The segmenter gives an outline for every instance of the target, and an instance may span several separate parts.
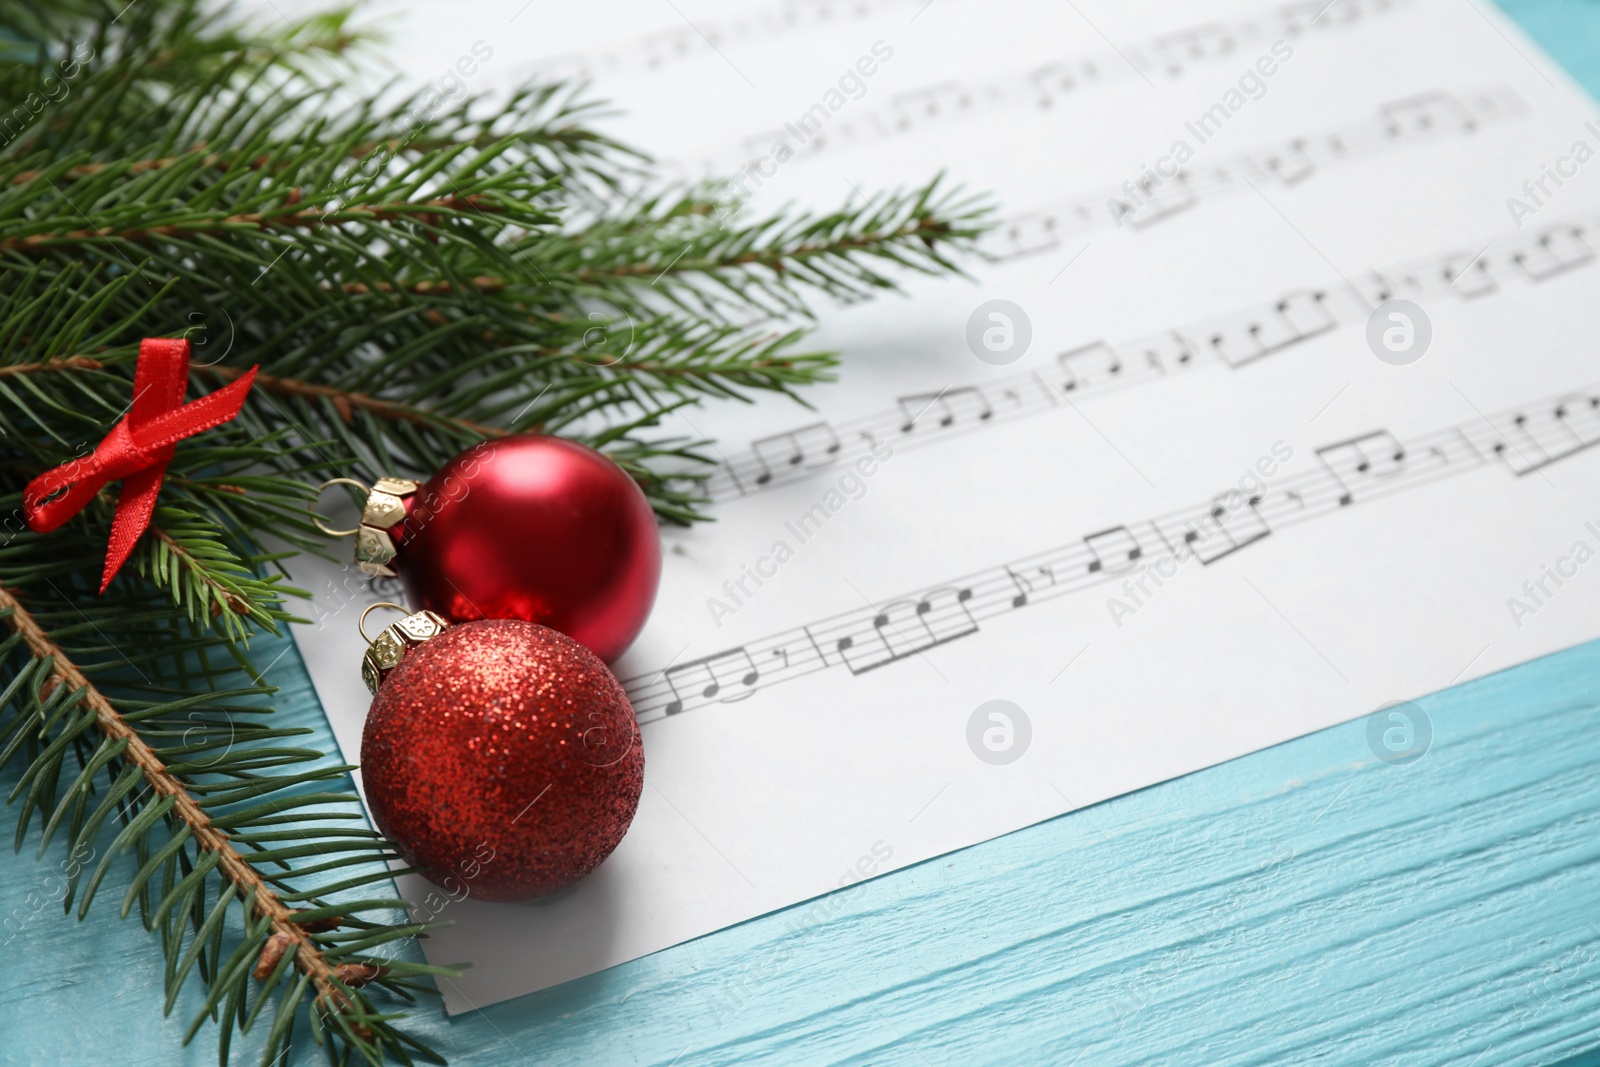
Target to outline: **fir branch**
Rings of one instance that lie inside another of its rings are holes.
[[[133,564],[152,583],[168,590],[175,605],[181,606],[190,622],[197,625],[209,617],[209,626],[242,644],[248,639],[249,621],[276,635],[278,621],[289,618],[274,582],[257,579],[246,562],[239,561],[222,539],[224,533],[195,514],[165,505],[158,510]]]
[[[254,387],[272,394],[289,397],[328,400],[345,424],[353,423],[356,411],[368,412],[382,419],[406,422],[418,426],[445,426],[482,438],[502,436],[509,432],[502,428],[437,414],[420,407],[359,392],[291,378],[282,378],[257,372]],[[247,369],[233,366],[217,365],[194,368],[194,373],[228,382],[236,379]]]
[[[219,870],[239,889],[254,892],[255,911],[270,922],[274,934],[286,936],[294,946],[297,967],[310,976],[320,991],[332,993],[331,968],[307,933],[292,921],[292,914],[210,818],[145,741],[47,635],[13,593],[0,584],[0,617],[23,641],[35,659],[48,665],[49,675],[68,687],[68,692],[83,692],[82,703],[94,712],[96,730],[121,746],[121,759],[138,769],[155,796],[173,798],[172,812],[204,850],[217,853]]]
[[[193,219],[161,225],[107,230],[94,226],[56,233],[44,232],[0,239],[0,253],[52,249],[75,243],[110,242],[144,242],[166,237],[222,236],[238,230],[266,230],[340,226],[358,223],[367,224],[413,218],[435,222],[441,217],[472,212],[485,214],[502,210],[502,206],[487,197],[441,197],[419,202],[402,201],[328,209],[295,209],[296,200],[291,198],[280,211],[219,215],[209,213]]]
[[[580,282],[591,283],[601,280],[727,271],[747,267],[763,267],[780,274],[793,270],[796,264],[818,259],[846,256],[853,252],[878,248],[911,238],[919,239],[931,247],[935,242],[963,236],[957,224],[937,217],[920,216],[890,230],[853,233],[835,239],[784,246],[776,245],[717,255],[679,256],[664,265],[658,262],[620,263],[601,268],[581,268],[575,275]]]
[[[0,365],[0,378],[33,374],[52,373],[76,370],[101,370],[104,364],[88,356],[75,355],[53,359],[41,362]]]
[[[298,731],[273,726],[245,646],[288,616],[281,554],[262,550],[269,537],[299,551],[329,548],[307,511],[326,477],[426,476],[473,441],[521,431],[555,433],[599,447],[638,482],[664,522],[705,519],[701,485],[714,460],[706,442],[672,436],[658,426],[680,406],[775,391],[793,397],[830,376],[837,357],[803,345],[814,298],[851,302],[893,289],[905,274],[952,274],[989,224],[986,207],[939,182],[825,211],[748,219],[725,189],[654,187],[643,156],[596,127],[606,108],[572,86],[532,84],[503,100],[383,91],[364,97],[324,71],[366,39],[340,12],[261,30],[201,0],[0,0],[0,99],[27,100],[47,76],[69,77],[72,92],[0,130],[0,614],[0,767],[16,767],[17,842],[40,817],[42,846],[61,834],[74,854],[112,836],[96,870],[68,881],[81,917],[117,855],[134,857],[123,913],[137,907],[167,956],[167,1010],[194,974],[207,990],[187,1037],[215,1019],[224,1063],[234,1036],[263,1021],[267,1059],[285,1050],[302,1016],[336,1061],[434,1058],[369,997],[412,998],[438,969],[378,954],[425,928],[387,920],[400,901],[351,899],[391,880],[392,847],[367,829],[329,829],[320,819],[360,819],[345,767],[283,741]],[[175,448],[151,530],[103,597],[95,596],[113,504],[109,492],[51,535],[32,534],[20,518],[25,479],[92,449],[129,407],[140,339],[183,335],[196,349],[190,390],[217,388],[257,363],[261,371],[239,417]]]
[[[64,739],[77,739],[91,726],[103,739],[91,764],[105,765],[117,802],[128,798],[141,814],[127,818],[119,842],[152,829],[160,819],[175,827],[168,844],[154,853],[177,855],[184,842],[193,842],[194,857],[182,881],[191,881],[197,872],[215,870],[229,887],[212,908],[195,909],[214,917],[236,899],[244,903],[250,935],[234,954],[248,964],[254,957],[253,977],[263,981],[290,967],[308,981],[318,1009],[356,1045],[374,1052],[373,1038],[390,1028],[355,990],[394,971],[392,965],[330,957],[328,942],[305,920],[320,918],[322,909],[307,911],[290,908],[280,889],[283,877],[263,875],[259,866],[273,855],[270,849],[245,855],[234,844],[238,820],[227,821],[233,832],[219,824],[213,813],[224,809],[215,796],[196,797],[196,783],[180,773],[187,764],[180,759],[214,747],[204,742],[158,751],[38,622],[10,588],[0,585],[0,619],[22,642],[38,669],[16,675],[3,700],[13,701],[18,680],[28,679],[37,695],[31,715],[21,714],[0,733],[0,741],[13,734],[7,757],[36,719],[62,723],[64,732],[35,761],[20,785],[56,780],[49,756],[65,754]],[[80,832],[85,825],[98,826],[108,807],[104,800],[87,824],[75,817],[71,845],[75,857],[93,837]],[[90,779],[81,774],[46,825],[46,840],[77,796]],[[173,910],[186,921],[188,909],[171,907],[179,891],[168,890],[154,908]],[[104,860],[79,909],[86,910],[104,865]],[[238,966],[231,988],[241,989],[246,973]],[[89,715],[74,721],[68,705],[85,708]],[[137,717],[142,724],[153,721],[150,708],[140,708]],[[226,770],[219,756],[197,766]],[[269,1043],[266,1060],[273,1060],[281,1040]],[[234,786],[222,798],[256,790]],[[125,775],[110,769],[114,760],[129,769]],[[192,943],[198,948],[208,940],[198,932]],[[255,836],[256,845],[272,839],[268,833]],[[152,869],[152,862],[142,861],[141,876]],[[192,964],[198,954],[192,949],[185,959]],[[370,851],[373,841],[357,838]],[[145,787],[134,794],[136,781]]]
[[[150,159],[114,160],[80,164],[54,174],[44,169],[23,170],[11,175],[10,182],[14,185],[22,185],[49,176],[68,182],[101,175],[109,171],[127,175],[138,175],[196,162],[200,168],[225,171],[242,166],[252,169],[268,167],[274,162],[272,156],[260,155],[242,162],[234,156],[205,152],[206,144],[197,144],[185,153]],[[486,146],[493,140],[485,135],[470,141],[422,140],[393,138],[381,143],[376,142],[356,145],[349,150],[352,159],[361,159],[380,152],[394,153],[404,151],[430,153],[460,146]]]

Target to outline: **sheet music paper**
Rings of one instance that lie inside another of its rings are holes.
[[[845,353],[840,382],[810,392],[815,411],[771,399],[695,409],[673,428],[719,440],[711,524],[665,531],[664,581],[651,625],[616,666],[643,725],[647,784],[635,824],[618,851],[582,885],[555,900],[516,906],[454,900],[426,912],[455,924],[424,943],[431,961],[474,965],[442,991],[452,1014],[554,985],[916,862],[1593,638],[1600,571],[1600,407],[1600,162],[1598,109],[1496,9],[1466,0],[1375,0],[981,5],[974,0],[766,0],[566,6],[478,1],[388,6],[395,59],[410,79],[504,91],[535,70],[585,75],[628,112],[610,127],[659,156],[663,174],[745,174],[753,212],[792,202],[823,208],[945,171],[971,190],[993,190],[1002,220],[971,280],[913,280],[909,296],[822,310],[819,343]],[[341,745],[354,761],[368,700],[352,609],[399,591],[306,559],[294,578],[318,592],[315,623],[295,633]],[[1031,338],[1021,359],[995,366],[968,347],[969,318],[991,299],[1021,308]],[[1404,366],[1378,358],[1372,312],[1389,299],[1422,306],[1432,327],[1427,354]],[[441,895],[410,876],[401,889],[425,907]]]

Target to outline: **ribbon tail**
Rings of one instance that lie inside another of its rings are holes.
[[[97,470],[69,485],[66,493],[46,503],[38,502],[63,488],[65,484],[59,468],[33,479],[24,490],[24,517],[29,527],[37,533],[49,533],[60,527],[85,507],[108,481]]]
[[[258,368],[254,366],[230,384],[189,404],[182,403],[187,384],[189,344],[183,339],[145,339],[141,345],[135,376],[135,395],[127,417],[116,423],[90,456],[70,461],[31,480],[23,492],[24,517],[36,532],[53,531],[85,507],[106,484],[121,477],[123,483],[112,524],[100,590],[103,594],[150,525],[162,481],[177,442],[233,419],[240,413]]]
[[[148,528],[163,478],[177,441],[229,421],[237,415],[254,380],[257,368],[253,367],[234,382],[200,399],[152,417],[131,434],[138,447],[155,451],[156,464],[125,477],[112,527],[101,588],[103,593],[132,552],[138,540]]]
[[[140,458],[132,445],[128,421],[124,419],[118,422],[90,455],[77,458],[41,474],[30,481],[23,493],[24,513],[30,528],[43,534],[57,529],[84,508],[109,481],[123,476],[126,464]]]
[[[148,449],[163,447],[236,418],[242,409],[259,367],[253,366],[233,382],[199,399],[168,410],[141,423],[133,429],[133,440],[139,448]]]
[[[112,525],[100,592],[102,594],[127,560],[143,533],[148,529],[168,461],[163,459],[157,464],[130,475],[124,479]]]

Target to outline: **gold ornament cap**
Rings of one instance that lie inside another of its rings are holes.
[[[448,628],[450,623],[440,615],[428,610],[411,613],[404,606],[388,602],[381,602],[365,608],[358,622],[358,630],[369,643],[362,662],[362,677],[370,692],[375,695],[385,675],[401,662],[407,649],[425,642]],[[388,626],[375,637],[368,637],[364,628],[367,615],[379,608],[390,608],[408,613],[404,617]]]
[[[356,479],[338,478],[324,482],[319,488],[319,493],[333,485],[350,485],[367,493],[359,526],[341,531],[330,528],[313,512],[313,522],[325,533],[333,537],[354,536],[354,560],[358,569],[372,577],[393,577],[397,574],[389,565],[397,553],[397,548],[388,530],[406,518],[404,499],[416,493],[422,484],[413,480],[386,476],[381,478],[370,488]]]

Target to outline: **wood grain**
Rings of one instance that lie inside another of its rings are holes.
[[[1433,745],[1417,764],[1395,768],[1373,757],[1363,722],[1351,723],[952,854],[574,983],[455,1020],[425,1012],[418,1021],[459,1064],[848,1062],[877,1063],[1553,1063],[1600,1045],[1600,696],[1600,641],[1420,702],[1435,728]],[[14,1009],[0,1062],[33,1062],[210,1063],[209,1040],[179,1056],[180,1021],[158,1019],[159,964],[145,933],[104,907],[76,928],[53,907],[12,919],[0,940],[0,1002]],[[0,920],[26,912],[29,893],[47,895],[46,866],[23,856],[0,869]],[[294,719],[327,732],[292,649],[271,669]]]
[[[455,1019],[424,1009],[415,1024],[457,1064],[1042,1063],[1600,1065],[1600,642],[1421,701],[1435,731],[1433,746],[1417,764],[1395,768],[1375,759],[1359,721],[1072,814],[534,996]],[[30,846],[0,869],[0,1063],[215,1063],[213,1032],[180,1049],[192,990],[169,1020],[159,1017],[161,962],[149,934],[100,905],[81,927],[62,917],[50,874],[65,857],[58,848],[36,863]],[[1588,0],[1505,0],[1505,6],[1592,91],[1600,87],[1600,5]],[[284,721],[317,730],[305,743],[334,747],[296,652],[269,641],[254,653],[280,687]],[[302,1047],[296,1062],[322,1063],[320,1052]]]

